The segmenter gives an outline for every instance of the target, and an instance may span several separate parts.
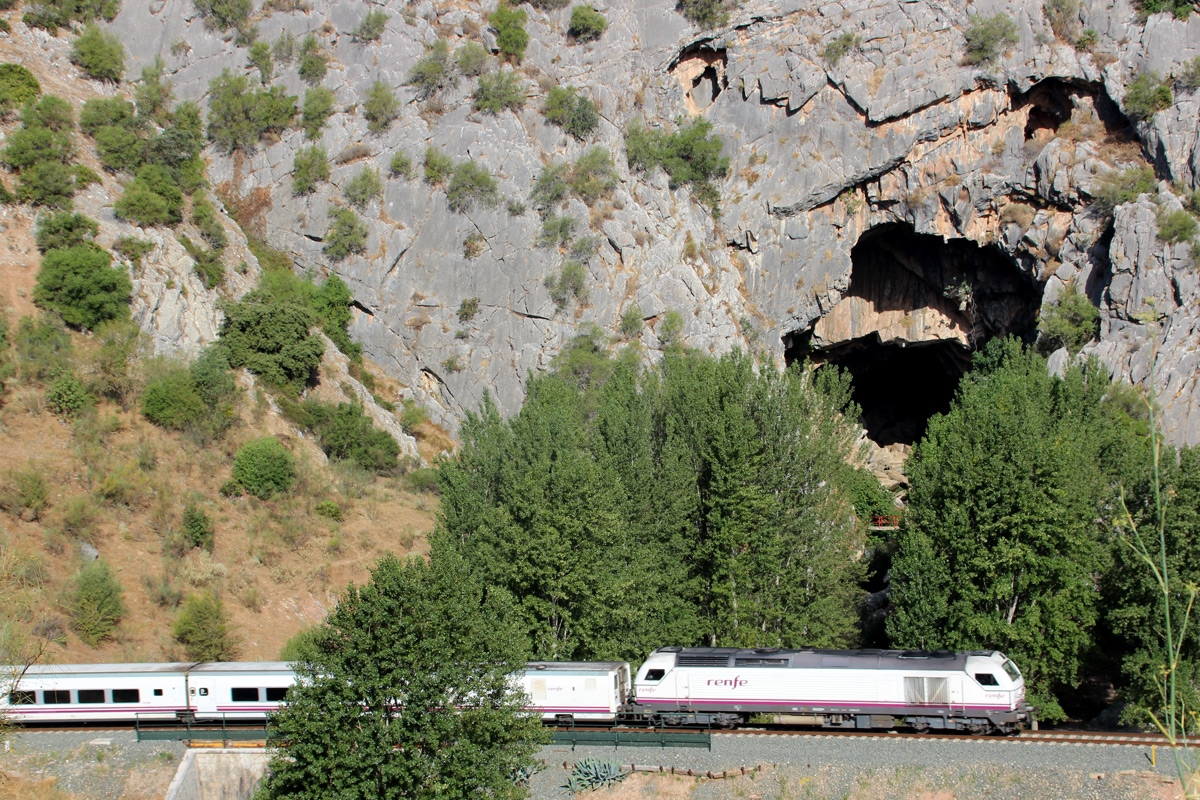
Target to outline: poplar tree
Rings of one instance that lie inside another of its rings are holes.
[[[925,438],[916,445],[906,467],[911,483],[906,516],[892,568],[892,614],[886,625],[893,647],[966,650],[997,647],[1015,660],[1025,674],[1031,697],[1044,721],[1063,717],[1055,691],[1076,684],[1082,660],[1091,643],[1098,614],[1097,582],[1107,563],[1108,547],[1100,520],[1111,515],[1116,483],[1103,466],[1114,440],[1102,401],[1109,385],[1098,365],[1071,365],[1061,378],[1049,374],[1044,359],[1010,339],[992,341],[976,360],[975,371],[965,376],[949,413],[931,418]]]
[[[428,562],[416,557],[403,562],[390,555],[378,562],[367,585],[348,588],[335,610],[310,640],[296,669],[298,681],[269,723],[285,747],[274,752],[264,787],[265,797],[316,800],[331,798],[424,798],[466,797],[519,798],[526,793],[516,780],[532,768],[534,752],[545,737],[539,718],[522,712],[529,698],[512,683],[511,676],[523,668],[527,653],[508,593],[477,582],[454,552],[440,552]]]

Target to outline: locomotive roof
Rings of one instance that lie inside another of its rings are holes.
[[[609,661],[601,662],[565,662],[543,661],[532,661],[526,663],[526,671],[535,671],[539,670],[552,671],[575,671],[598,672],[610,672],[624,667],[626,662]]]
[[[710,667],[746,667],[843,668],[921,671],[960,671],[965,669],[967,656],[990,656],[996,651],[971,651],[967,652],[865,649],[859,650],[788,649],[764,648],[758,649],[670,647],[658,649],[658,653],[675,653],[677,666]]]

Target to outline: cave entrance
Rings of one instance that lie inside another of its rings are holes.
[[[962,376],[969,370],[973,352],[990,338],[1012,334],[1031,342],[1035,332],[1041,289],[1005,252],[993,246],[980,246],[971,241],[915,233],[907,224],[886,224],[865,232],[853,249],[850,286],[845,296],[810,329],[785,337],[785,356],[789,362],[807,359],[819,366],[832,363],[851,375],[853,400],[862,408],[861,421],[869,437],[880,446],[915,443],[923,434],[931,416],[947,411]]]

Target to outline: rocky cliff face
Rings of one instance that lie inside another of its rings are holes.
[[[1200,443],[1195,355],[1200,340],[1199,284],[1187,244],[1168,245],[1156,236],[1160,209],[1182,207],[1171,186],[1200,188],[1200,96],[1176,84],[1174,106],[1132,126],[1120,107],[1128,86],[1141,71],[1175,74],[1200,51],[1200,17],[1181,22],[1161,13],[1142,23],[1127,0],[1084,2],[1077,26],[1095,31],[1095,44],[1083,51],[1054,38],[1039,1],[957,3],[932,0],[744,3],[721,30],[699,32],[664,0],[603,3],[610,27],[596,44],[576,44],[565,34],[569,12],[528,9],[529,48],[517,72],[529,94],[523,111],[488,115],[471,110],[474,79],[462,79],[430,105],[403,83],[411,67],[434,40],[495,42],[485,22],[491,2],[394,2],[381,5],[391,16],[380,42],[355,42],[350,34],[373,4],[314,0],[293,10],[258,14],[259,38],[314,32],[333,55],[324,84],[335,92],[337,110],[319,141],[335,159],[331,182],[310,196],[292,197],[290,171],[305,134],[295,129],[243,157],[211,153],[210,174],[228,197],[257,198],[266,237],[318,274],[335,271],[352,287],[357,311],[351,332],[363,348],[450,426],[489,389],[507,412],[519,407],[525,374],[543,367],[588,322],[615,333],[622,314],[636,304],[647,324],[639,336],[652,355],[667,311],[681,312],[688,343],[716,353],[754,340],[781,360],[801,354],[844,364],[878,391],[927,368],[954,377],[973,348],[992,335],[1034,333],[1039,306],[1055,302],[1068,284],[1083,289],[1102,312],[1101,340],[1088,346],[1116,375],[1146,384],[1152,374],[1172,440]],[[428,145],[487,166],[507,199],[524,203],[543,164],[574,159],[595,143],[613,152],[622,179],[612,197],[591,207],[573,199],[561,210],[599,237],[600,247],[587,264],[586,299],[558,307],[544,283],[565,258],[557,249],[537,246],[542,219],[514,203],[453,213],[444,192],[415,179],[392,179],[365,216],[372,228],[364,255],[333,263],[321,252],[331,213],[342,203],[340,186],[366,163],[385,173],[393,154],[403,151],[417,164]],[[189,0],[129,1],[114,22],[137,68],[161,55],[182,98],[202,99],[220,69],[247,63],[232,37],[207,30]],[[697,114],[711,120],[732,161],[717,219],[661,173],[635,174],[625,168],[622,131],[633,117],[669,127]],[[593,142],[579,143],[546,122],[539,111],[550,86],[577,86],[597,103],[602,118]],[[964,33],[971,15],[1001,12],[1015,20],[1021,41],[988,67],[963,65]],[[1107,172],[1150,163],[1163,181],[1160,192],[1099,215],[1090,202]],[[383,135],[370,134],[360,104],[377,79],[395,88],[402,114]],[[832,64],[825,47],[844,32],[856,35],[856,44]],[[294,65],[275,78],[292,94],[304,94]],[[466,298],[479,298],[479,314],[461,321],[457,310]],[[939,366],[904,360],[935,346]],[[470,237],[479,255],[463,252]],[[891,376],[872,371],[891,363]]]

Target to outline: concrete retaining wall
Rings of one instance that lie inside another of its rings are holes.
[[[265,774],[268,760],[267,750],[259,748],[253,749],[240,748],[236,749],[187,750],[174,778],[167,791],[165,800],[248,800]]]

